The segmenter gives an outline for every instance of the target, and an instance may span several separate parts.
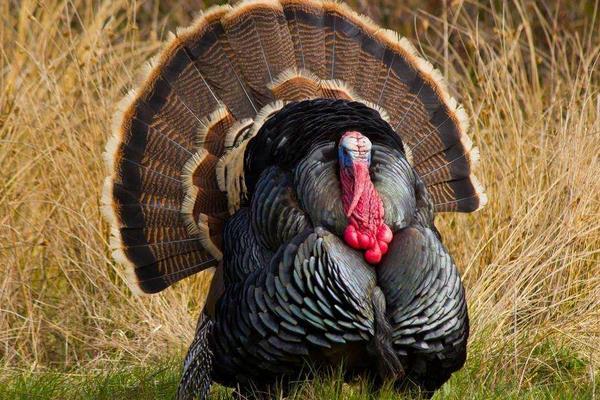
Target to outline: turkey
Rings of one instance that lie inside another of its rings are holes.
[[[212,382],[236,387],[242,392],[295,379],[307,371],[344,364],[346,379],[364,375],[378,382],[394,382],[399,389],[414,384],[431,394],[465,363],[469,326],[464,290],[458,271],[433,223],[436,212],[473,212],[486,204],[486,195],[472,172],[478,154],[467,134],[466,113],[449,94],[438,71],[420,57],[410,43],[337,2],[313,0],[261,0],[214,7],[203,13],[190,27],[177,32],[149,68],[143,83],[125,99],[116,119],[114,136],[106,146],[108,173],[102,202],[112,228],[111,242],[116,260],[124,264],[132,291],[139,293],[157,293],[185,277],[213,267],[213,282],[184,366],[178,399],[206,398]]]

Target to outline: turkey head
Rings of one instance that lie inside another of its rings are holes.
[[[342,137],[338,146],[338,156],[340,168],[340,179],[344,211],[350,224],[345,228],[343,236],[346,243],[354,249],[365,250],[364,258],[369,264],[378,264],[388,249],[388,245],[393,237],[391,229],[383,222],[385,210],[379,194],[373,184],[369,172],[372,144],[367,137],[356,131],[348,131]]]

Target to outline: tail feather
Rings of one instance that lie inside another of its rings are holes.
[[[426,159],[420,161],[415,165],[415,169],[419,172],[421,177],[428,186],[434,184],[451,180],[463,179],[469,177],[474,161],[470,155],[463,146],[455,145]]]
[[[236,118],[250,117],[256,113],[256,106],[253,99],[249,93],[250,89],[243,78],[241,70],[236,60],[236,54],[230,43],[230,39],[224,33],[224,27],[222,19],[232,11],[232,7],[228,5],[214,7],[205,12],[190,27],[178,30],[178,35],[182,38],[182,42],[188,56],[192,62],[202,80],[210,87],[215,96],[223,102]],[[204,113],[209,112],[211,108],[205,108]]]
[[[407,40],[377,26],[340,3],[318,0],[251,0],[233,6],[225,5],[209,9],[188,28],[178,30],[156,60],[150,63],[139,89],[128,96],[116,118],[115,137],[107,144],[106,159],[110,174],[105,186],[104,207],[115,237],[112,241],[117,258],[125,263],[135,288],[148,293],[160,291],[186,276],[215,265],[221,257],[221,234],[224,221],[243,201],[245,184],[242,178],[246,146],[265,121],[288,102],[320,97],[359,101],[377,110],[401,138],[416,170],[421,176],[438,211],[473,211],[485,203],[486,197],[472,172],[477,153],[468,137],[465,113],[449,95],[440,75],[430,64],[419,57]]]
[[[199,148],[204,148],[211,154],[217,157],[219,157],[224,153],[225,139],[227,132],[235,122],[235,118],[234,117],[225,105],[221,104],[216,109],[203,120],[204,127],[197,133],[197,144]]]
[[[482,186],[474,175],[471,175],[464,179],[454,180],[436,184],[430,185],[427,189],[434,201],[434,209],[441,211],[452,211],[458,208],[472,208],[481,207],[487,204],[487,197]],[[451,200],[435,200],[436,199],[444,199],[447,198]]]
[[[386,44],[386,53],[380,62],[388,67],[385,71],[385,78],[379,91],[376,91],[372,94],[374,102],[388,111],[391,126],[401,135],[403,140],[408,144],[414,132],[413,130],[403,131],[398,129],[398,124],[411,114],[412,107],[417,100],[413,94],[411,94],[410,89],[417,76],[417,72],[409,63],[406,48],[408,42],[404,38],[400,38],[397,33],[387,30],[381,30],[376,33],[376,38],[380,41]]]
[[[283,72],[272,82],[268,86],[271,91],[276,98],[287,101],[297,101],[314,98],[321,96],[321,90],[318,77],[311,72],[306,70],[301,70],[291,69]]]
[[[132,228],[155,227],[165,227],[178,226],[181,222],[181,210],[177,209],[170,209],[166,207],[156,207],[148,204],[142,205],[127,205],[121,204],[119,213],[127,213],[130,217],[127,221],[121,220],[115,223],[114,228]]]
[[[243,76],[250,87],[256,99],[257,106],[261,107],[274,100],[266,85],[286,69],[295,67],[295,60],[292,41],[281,5],[276,1],[253,1],[242,3],[223,18],[223,24],[230,44],[235,53],[237,65],[241,68]]]
[[[354,100],[358,99],[358,97],[351,87],[344,81],[340,80],[321,80],[321,92],[323,97],[335,99]]]
[[[136,112],[136,117],[142,119],[148,126],[152,126],[160,130],[166,130],[165,134],[174,135],[176,140],[193,151],[194,145],[194,133],[198,131],[202,126],[201,115],[195,114],[185,102],[180,97],[166,79],[159,75],[154,80],[149,82],[150,84],[146,91],[142,92],[137,100],[139,107],[143,108],[140,112]]]
[[[325,75],[322,79],[337,80],[344,80],[349,86],[355,86],[355,78],[361,62],[365,62],[360,53],[361,45],[361,39],[359,35],[362,31],[352,22],[357,22],[365,20],[360,17],[346,5],[340,3],[324,2],[325,16],[325,32],[326,62]]]
[[[213,89],[198,70],[189,55],[185,47],[180,47],[171,56],[168,63],[164,68],[160,69],[160,79],[164,81],[168,85],[171,92],[177,100],[196,120],[200,120],[205,113],[205,109],[214,109],[219,101],[215,94]],[[149,71],[156,69],[156,65],[160,65],[158,60],[149,63]]]
[[[320,1],[308,0],[281,0],[293,44],[296,63],[297,67],[302,70],[307,70],[317,75],[319,78],[326,79],[326,49],[325,16],[323,5]]]
[[[388,53],[384,47],[374,47],[372,52],[367,52],[365,47],[362,47],[360,54],[359,68],[356,74],[356,83],[354,84],[356,92],[363,98],[373,103],[378,104],[381,100],[381,94],[385,87],[391,74],[391,68],[385,64],[385,61],[391,60],[392,55]],[[367,35],[363,39],[363,46],[369,46],[372,39]]]

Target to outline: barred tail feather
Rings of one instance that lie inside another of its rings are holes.
[[[467,134],[468,125],[465,112],[449,94],[439,72],[419,56],[407,40],[390,31],[381,29],[370,20],[333,1],[309,0],[253,0],[210,8],[190,25],[171,36],[163,51],[148,66],[139,87],[125,98],[115,119],[114,136],[107,144],[105,157],[109,172],[102,204],[113,232],[112,244],[116,259],[124,263],[132,286],[137,292],[152,293],[160,291],[186,276],[215,265],[221,257],[221,232],[225,219],[244,202],[243,159],[246,144],[272,114],[288,102],[321,97],[359,101],[377,110],[400,136],[415,169],[422,177],[434,201],[436,211],[473,211],[485,205],[485,193],[472,172],[478,154]]]

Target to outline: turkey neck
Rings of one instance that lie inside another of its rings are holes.
[[[371,180],[367,163],[359,162],[354,162],[351,167],[340,167],[340,177],[342,192],[342,199],[343,207],[350,224],[354,226],[357,230],[375,240],[379,226],[383,223],[384,210],[381,199]]]

